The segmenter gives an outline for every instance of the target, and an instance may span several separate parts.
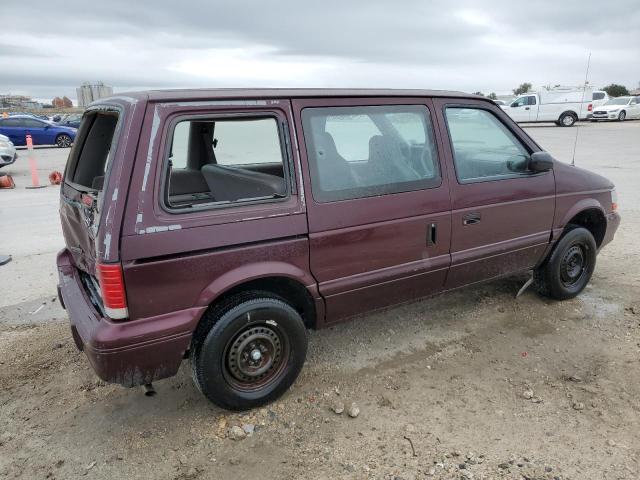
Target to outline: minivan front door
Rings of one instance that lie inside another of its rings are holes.
[[[348,99],[294,99],[293,103],[301,149],[309,227],[311,269],[326,303],[326,319],[327,323],[362,312],[442,291],[449,266],[450,204],[446,173],[441,167],[439,155],[442,145],[434,125],[431,100],[407,98],[352,98]]]
[[[452,201],[452,234],[451,247],[452,263],[446,287],[453,288],[478,281],[531,268],[540,260],[549,243],[555,206],[555,183],[553,171],[534,173],[525,168],[529,154],[539,149],[532,141],[519,133],[516,125],[506,119],[499,109],[484,102],[468,100],[462,105],[442,99],[435,101],[443,133],[449,136],[451,142],[445,142]]]

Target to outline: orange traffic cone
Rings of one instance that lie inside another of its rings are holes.
[[[39,179],[37,171],[37,165],[35,156],[33,152],[33,143],[31,135],[27,134],[26,139],[27,148],[29,153],[28,155],[28,159],[32,181],[32,185],[24,188],[31,189],[37,189],[46,187],[46,185],[40,185]]]
[[[49,180],[52,185],[60,185],[62,181],[62,176],[61,172],[57,171],[52,171],[49,175]]]
[[[15,183],[10,175],[6,174],[1,176],[0,177],[0,189],[11,189],[15,188]]]

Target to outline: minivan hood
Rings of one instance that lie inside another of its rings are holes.
[[[556,180],[556,194],[576,193],[580,192],[610,190],[614,188],[614,184],[607,178],[585,169],[567,164],[556,160],[554,163],[554,173]]]

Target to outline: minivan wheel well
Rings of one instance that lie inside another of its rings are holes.
[[[292,279],[285,277],[266,277],[249,281],[236,286],[226,291],[215,300],[214,303],[219,303],[231,297],[243,292],[256,291],[268,292],[278,296],[284,301],[290,304],[301,316],[307,328],[314,328],[316,323],[316,315],[315,304],[311,295],[304,285]]]
[[[596,242],[596,246],[599,248],[603,240],[606,230],[606,220],[604,214],[599,210],[594,208],[582,211],[573,217],[567,224],[567,226],[572,225],[577,225],[586,228],[593,236]]]

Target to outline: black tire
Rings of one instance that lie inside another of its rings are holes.
[[[626,110],[625,112],[624,110],[620,112],[618,116],[618,121],[622,122],[625,121],[626,117]]]
[[[569,225],[548,258],[535,273],[537,287],[540,294],[559,300],[574,298],[586,287],[595,269],[597,249],[595,239],[589,230],[575,225]]]
[[[576,124],[577,118],[573,113],[572,113],[564,113],[559,117],[558,124],[562,127],[571,127]]]
[[[66,134],[61,134],[57,136],[55,141],[56,145],[60,148],[67,148],[71,146],[72,142],[72,140],[70,136]]]
[[[191,348],[191,367],[195,384],[212,403],[230,410],[246,410],[266,404],[278,398],[293,384],[303,367],[307,349],[307,332],[300,314],[281,298],[266,292],[246,292],[232,297],[207,311],[193,338]]]

